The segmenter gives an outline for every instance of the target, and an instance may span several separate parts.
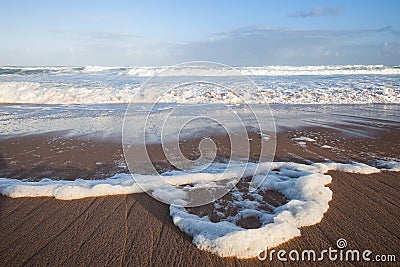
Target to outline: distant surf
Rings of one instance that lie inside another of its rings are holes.
[[[209,88],[205,89],[195,85],[182,91],[176,90],[163,97],[162,102],[178,103],[215,103],[238,104],[242,103],[241,97],[252,103],[262,104],[345,104],[388,103],[400,103],[400,66],[371,65],[340,65],[336,66],[275,66],[253,67],[236,67],[237,72],[229,72],[229,75],[247,75],[258,85],[259,93],[238,86],[232,90],[239,92],[237,96],[225,90]],[[143,82],[149,77],[160,73],[165,67],[126,67],[120,66],[112,67],[96,66],[74,67],[19,67],[7,66],[0,68],[0,103],[55,104],[145,103],[150,100],[143,96],[135,95]],[[209,76],[211,72],[203,67],[196,66],[185,70],[184,75],[201,75],[205,73]],[[174,75],[174,71],[167,74]],[[225,72],[218,72],[218,76]]]
[[[259,76],[272,76],[305,75],[351,75],[358,74],[367,75],[371,74],[380,75],[400,75],[400,66],[370,65],[321,65],[317,66],[271,66],[249,67],[235,67],[242,75]],[[79,73],[102,72],[111,71],[133,76],[149,77],[155,75],[169,66],[152,67],[118,66],[105,66],[89,65],[87,66],[36,66],[4,66],[0,67],[0,75],[11,75],[16,74],[20,75],[37,74],[62,73]],[[201,68],[193,68],[196,72],[201,71]]]

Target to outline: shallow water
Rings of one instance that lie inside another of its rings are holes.
[[[161,125],[168,114],[172,113],[175,125],[182,125],[190,119],[197,116],[217,116],[221,118],[232,116],[232,110],[239,111],[242,115],[238,121],[231,121],[230,126],[238,126],[243,123],[249,126],[255,125],[253,111],[269,131],[303,127],[323,127],[339,129],[350,134],[362,135],[367,137],[371,127],[378,128],[383,125],[399,127],[400,123],[400,104],[375,104],[353,105],[291,105],[287,104],[273,105],[261,105],[241,106],[211,105],[195,105],[159,104],[155,107],[150,104],[130,104],[129,108],[128,121],[135,122],[139,125],[143,124],[151,113],[153,119]],[[128,104],[59,105],[7,104],[1,104],[0,109],[0,138],[6,138],[11,136],[50,132],[55,131],[63,131],[72,136],[83,135],[91,135],[96,137],[121,139],[122,129],[125,114]],[[194,135],[196,131],[200,132],[209,129],[210,121],[193,121],[185,127],[187,135]],[[218,128],[214,127],[213,132]],[[156,139],[152,141],[160,141]]]

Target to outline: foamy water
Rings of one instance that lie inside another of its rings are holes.
[[[312,75],[334,75],[365,74],[384,74],[388,75],[395,74],[400,75],[400,67],[398,66],[370,65],[322,65],[318,66],[273,66],[251,67],[235,67],[242,75],[261,76]],[[42,67],[6,66],[0,67],[0,75],[24,74],[38,74],[42,73],[46,74],[53,73],[57,74],[62,73],[79,73],[102,72],[112,71],[133,76],[142,76],[144,77],[153,76],[169,66],[151,67],[138,67],[116,66],[102,66],[90,65],[83,67],[68,67],[64,66],[48,67],[44,66]],[[197,73],[205,68],[202,67],[194,67],[193,72]]]
[[[122,127],[127,104],[56,105],[10,104],[12,105],[0,105],[0,138],[6,138],[10,136],[34,134],[56,131],[71,136],[86,135],[111,138],[121,142]],[[271,110],[278,130],[283,128],[314,127],[324,127],[328,125],[330,128],[343,126],[339,130],[351,135],[370,136],[371,130],[365,122],[381,124],[377,126],[384,129],[381,119],[388,125],[398,127],[400,119],[400,104],[368,104],[366,105],[270,105],[253,105],[252,108],[262,122],[271,122],[270,110]],[[162,119],[178,105],[174,104],[162,104],[155,107],[150,104],[135,104],[130,106],[130,118],[141,124],[147,119],[148,113],[152,112],[154,119]],[[190,119],[188,114],[195,113],[200,116],[217,115],[222,117],[230,115],[230,109],[224,105],[184,105],[194,109],[184,114],[178,114],[174,117],[176,125],[180,125]],[[185,133],[189,135],[197,132],[199,124],[193,120],[185,129]],[[150,135],[148,141],[155,142],[161,142],[158,132],[157,135]],[[244,114],[251,112],[248,108],[234,105],[235,109],[241,109]],[[253,122],[243,116],[243,122],[249,125]],[[207,127],[199,130],[206,130],[211,128]],[[236,122],[232,122],[231,126],[235,126]],[[350,130],[345,128],[355,126]],[[164,138],[168,139],[165,131]],[[199,125],[204,126],[204,123]]]
[[[180,90],[174,90],[171,94],[163,96],[162,102],[197,103],[242,103],[244,98],[247,102],[256,103],[282,103],[301,104],[326,103],[330,104],[359,103],[400,103],[400,68],[380,65],[346,65],[344,66],[274,66],[256,67],[236,67],[237,72],[226,71],[227,75],[248,75],[254,80],[258,87],[258,92],[244,88],[239,84],[232,83],[232,88],[238,95],[216,88],[202,88],[196,85]],[[161,72],[165,67],[115,67],[87,66],[85,67],[0,67],[0,103],[68,104],[133,103],[152,102],[144,95],[137,95],[138,88],[147,78]],[[213,72],[203,67],[193,67],[181,72],[179,68],[174,71],[168,72],[168,76],[178,75],[199,76],[203,80],[209,80]],[[214,72],[216,76],[223,75],[224,71]],[[202,73],[209,77],[201,77]]]

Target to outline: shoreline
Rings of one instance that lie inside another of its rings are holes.
[[[260,261],[256,258],[241,260],[229,257],[225,258],[199,249],[191,242],[192,238],[179,229],[173,222],[168,205],[161,203],[144,193],[126,195],[93,197],[74,200],[59,200],[48,197],[26,198],[12,198],[0,196],[0,216],[2,223],[0,227],[0,261],[2,266],[31,265],[50,265],[59,266],[68,263],[75,265],[142,265],[150,263],[155,266],[195,264],[201,266],[265,266],[270,261]],[[374,174],[363,174],[328,171],[333,180],[328,186],[333,193],[333,197],[321,222],[311,226],[300,227],[301,235],[274,248],[288,251],[313,249],[317,251],[336,247],[336,242],[340,237],[347,240],[349,249],[370,250],[377,254],[394,254],[400,260],[400,237],[398,233],[400,212],[398,190],[400,186],[399,173],[386,171]],[[341,119],[332,124],[333,117],[321,127],[321,115],[313,118],[313,109],[307,111],[301,120],[302,125],[285,123],[285,109],[278,111],[275,162],[292,162],[304,164],[329,161],[342,163],[359,162],[377,167],[379,160],[399,160],[400,142],[400,125],[395,115],[391,121],[378,115],[371,119],[365,116],[341,113]],[[0,163],[0,176],[37,181],[43,178],[68,179],[82,178],[87,179],[104,179],[116,173],[128,173],[119,138],[100,138],[95,134],[69,135],[53,132],[0,139],[1,156]],[[159,144],[149,145],[152,163],[160,165],[159,171],[171,170]],[[192,138],[181,142],[183,154],[193,159],[199,156],[198,145],[202,138]],[[218,156],[223,159],[229,155],[229,142],[227,137],[222,135],[210,135],[216,140]],[[258,133],[250,133],[251,154],[256,162],[262,137]],[[238,222],[247,228],[258,228],[258,223],[250,219]],[[191,212],[210,216],[210,210],[200,208]],[[280,198],[272,193],[263,196],[273,202]],[[295,266],[314,265],[309,262],[290,262]],[[327,258],[325,262],[339,266],[342,262],[331,262]],[[275,258],[273,264],[279,266],[284,264]],[[282,200],[276,205],[281,205],[286,201]],[[291,114],[297,113],[297,108]]]
[[[117,173],[128,173],[121,138],[101,138],[89,135],[68,136],[65,132],[54,131],[46,133],[16,136],[0,140],[0,177],[7,178],[23,179],[30,178],[35,181],[45,178],[53,178],[57,180],[73,180],[77,178],[94,180],[107,178]],[[339,129],[332,127],[315,127],[283,128],[275,134],[268,135],[272,140],[271,144],[266,143],[258,132],[248,132],[250,153],[243,152],[243,158],[249,158],[251,162],[264,161],[260,158],[261,142],[268,161],[286,161],[300,163],[327,162],[331,161],[343,163],[358,162],[373,165],[379,160],[399,160],[400,142],[400,131],[397,126],[386,124],[384,127],[380,126],[362,125],[358,127],[341,125]],[[201,137],[185,138],[179,142],[179,146],[184,156],[188,159],[195,160],[200,156],[199,143],[205,138],[210,138],[215,142],[217,150],[216,159],[224,160],[229,159],[231,146],[229,136],[219,133],[215,134],[211,132]],[[157,143],[149,143],[146,147],[149,158],[159,173],[176,169],[167,160],[164,149],[168,146]],[[296,140],[296,138],[306,137],[306,141]],[[274,158],[268,155],[275,151]],[[136,149],[135,144],[131,150]],[[369,134],[361,134],[356,131]],[[275,149],[274,142],[277,144]]]

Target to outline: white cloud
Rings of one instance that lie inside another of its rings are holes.
[[[18,65],[160,65],[171,65],[187,61],[200,60],[215,61],[236,66],[289,65],[353,64],[377,64],[398,65],[400,61],[400,34],[389,26],[379,29],[347,30],[309,30],[285,28],[251,27],[240,28],[231,31],[215,33],[209,39],[182,43],[161,42],[133,34],[121,32],[82,32],[76,33],[57,31],[52,31],[54,35],[54,45],[49,49],[37,47],[31,47],[29,52],[18,48],[10,49],[0,55],[0,60],[3,64]]]
[[[338,15],[344,13],[345,9],[342,5],[341,7],[334,8],[330,7],[316,7],[310,10],[301,12],[294,13],[289,15],[291,17],[300,17],[304,18],[309,17],[323,16],[332,15]]]
[[[389,26],[381,29],[351,30],[305,30],[282,28],[247,27],[228,32],[216,33],[214,37],[207,41],[192,42],[178,47],[182,52],[185,60],[212,60],[234,65],[289,65],[340,64],[398,64],[400,57],[400,53],[393,53],[391,58],[380,56],[378,52],[384,50],[384,43],[400,37]]]

